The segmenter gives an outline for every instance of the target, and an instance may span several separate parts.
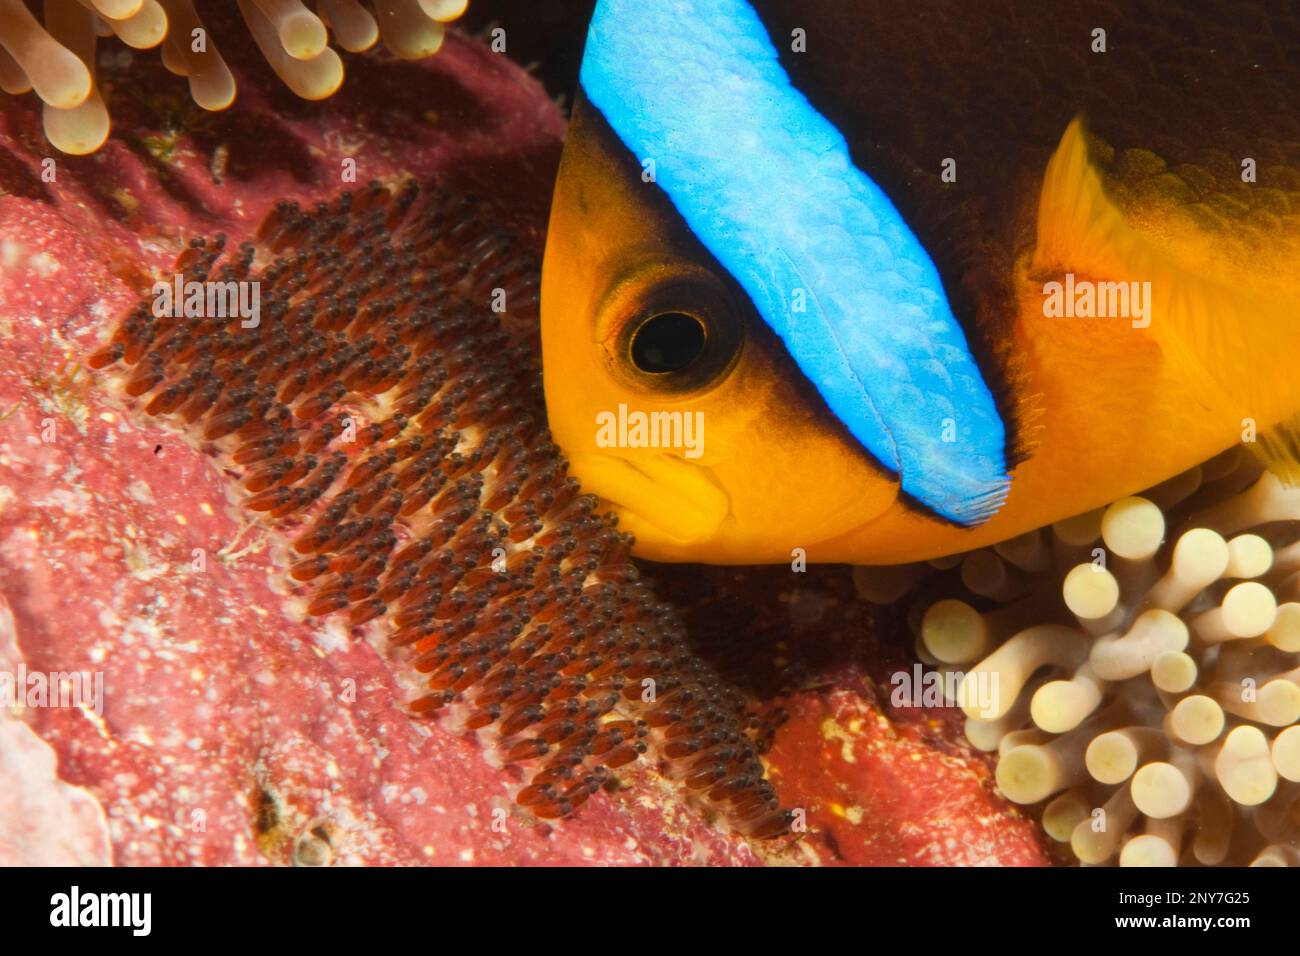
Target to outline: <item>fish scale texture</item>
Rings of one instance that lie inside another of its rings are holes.
[[[775,37],[801,27],[808,35],[807,55],[782,54],[782,64],[819,109],[847,133],[852,158],[890,195],[937,265],[954,308],[1011,424],[1013,461],[1023,449],[1038,387],[1026,377],[1009,332],[1017,311],[1014,283],[1017,259],[1034,246],[1038,192],[1046,165],[1071,120],[1082,115],[1090,136],[1090,154],[1107,192],[1134,226],[1187,259],[1197,271],[1245,285],[1268,283],[1294,295],[1295,264],[1300,258],[1300,110],[1295,109],[1295,91],[1300,85],[1300,9],[1293,2],[1137,2],[1119,5],[1100,0],[1039,4],[1010,0],[958,6],[935,0],[909,4],[905,15],[888,3],[841,4],[833,0],[753,0]],[[1257,181],[1244,183],[1242,161],[1256,160]],[[944,158],[956,161],[956,181],[942,180]],[[1106,52],[1093,52],[1094,30],[1105,30]],[[1198,236],[1205,244],[1179,248],[1180,236]]]
[[[899,475],[903,490],[947,518],[971,525],[994,514],[1007,493],[1003,423],[951,309],[934,264],[884,192],[853,164],[843,134],[789,84],[762,23],[745,2],[646,4],[609,0],[596,10],[582,72],[583,89],[637,159],[654,161],[656,181],[700,240],[748,294],[758,312],[784,342],[794,360],[852,434],[888,469]]]

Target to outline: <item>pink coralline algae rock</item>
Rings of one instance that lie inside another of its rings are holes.
[[[228,41],[223,48],[240,77],[240,99],[226,114],[206,114],[189,104],[184,85],[150,59],[131,65],[131,83],[114,83],[119,61],[100,70],[116,127],[110,142],[90,158],[52,156],[31,99],[0,101],[0,335],[7,361],[0,365],[0,593],[6,602],[0,652],[4,672],[101,675],[102,707],[74,700],[0,709],[0,863],[229,864],[730,864],[883,860],[881,853],[835,853],[824,839],[754,844],[726,835],[699,816],[677,788],[635,766],[617,791],[599,793],[568,820],[544,824],[525,815],[510,799],[519,775],[491,764],[476,740],[410,717],[385,655],[335,620],[304,620],[289,609],[267,538],[234,503],[228,481],[213,462],[174,432],[122,412],[80,364],[194,237],[224,232],[233,245],[251,237],[266,211],[281,198],[312,204],[348,188],[342,174],[354,159],[359,183],[407,175],[492,196],[511,226],[539,243],[564,124],[557,110],[525,73],[473,41],[453,35],[437,58],[417,64],[353,57],[344,90],[324,104],[303,103],[282,89],[256,56]],[[812,761],[807,741],[823,731],[797,696],[796,719],[776,736],[774,776],[784,795],[826,802],[825,786],[801,781],[795,767]],[[988,840],[990,858],[1023,863],[1039,851],[1014,818],[1006,841]],[[957,769],[987,818],[980,826],[995,829],[1000,811],[984,783]],[[968,851],[944,856],[941,845],[916,862],[966,862]],[[925,845],[924,832],[889,858]],[[945,819],[945,837],[961,825]]]
[[[349,85],[325,105],[302,104],[247,57],[238,106],[217,117],[187,107],[185,86],[150,64],[136,63],[134,81],[113,105],[116,134],[98,154],[82,159],[55,156],[53,183],[41,178],[47,151],[34,104],[5,99],[0,129],[0,331],[8,360],[0,370],[0,587],[12,607],[22,664],[29,670],[103,673],[103,716],[80,706],[8,711],[0,773],[23,776],[12,813],[0,813],[0,843],[8,862],[113,862],[119,864],[208,864],[317,863],[418,864],[755,862],[755,851],[708,826],[668,787],[641,770],[642,785],[594,798],[571,820],[546,825],[522,816],[509,797],[518,780],[509,769],[491,767],[477,741],[410,718],[385,658],[335,621],[303,621],[288,612],[263,538],[228,500],[226,479],[209,460],[174,433],[122,414],[78,363],[172,263],[190,237],[225,232],[233,244],[250,237],[268,208],[282,198],[310,204],[348,188],[341,174],[354,159],[359,183],[404,174],[493,195],[518,227],[539,236],[564,127],[557,109],[521,70],[472,41],[452,36],[440,56],[419,65],[353,59]]]
[[[112,862],[107,823],[102,807],[88,791],[65,783],[56,773],[57,756],[51,747],[17,716],[19,699],[8,689],[0,715],[0,794],[0,866],[29,865],[104,865]],[[0,597],[0,671],[8,675],[21,676],[24,658],[17,644],[13,615]]]

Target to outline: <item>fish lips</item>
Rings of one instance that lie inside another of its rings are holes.
[[[585,491],[595,494],[616,512],[621,527],[636,536],[638,554],[653,558],[660,552],[668,553],[713,539],[730,513],[730,499],[706,468],[673,454],[639,456],[634,460],[610,454],[586,453],[571,458],[571,467]]]

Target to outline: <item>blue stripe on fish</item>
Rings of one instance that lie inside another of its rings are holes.
[[[997,511],[1008,492],[1004,424],[949,303],[936,267],[882,189],[852,163],[844,136],[792,86],[760,19],[746,0],[600,0],[591,25],[580,80],[588,98],[635,157],[654,160],[656,180],[692,231],[749,295],[755,307],[851,434],[900,480],[903,491],[938,514],[961,524],[979,524]]]

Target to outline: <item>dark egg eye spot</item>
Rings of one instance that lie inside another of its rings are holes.
[[[690,365],[703,353],[706,342],[704,325],[693,316],[678,312],[666,312],[651,317],[638,327],[631,342],[631,357],[637,368],[647,373],[668,373],[680,371]]]

